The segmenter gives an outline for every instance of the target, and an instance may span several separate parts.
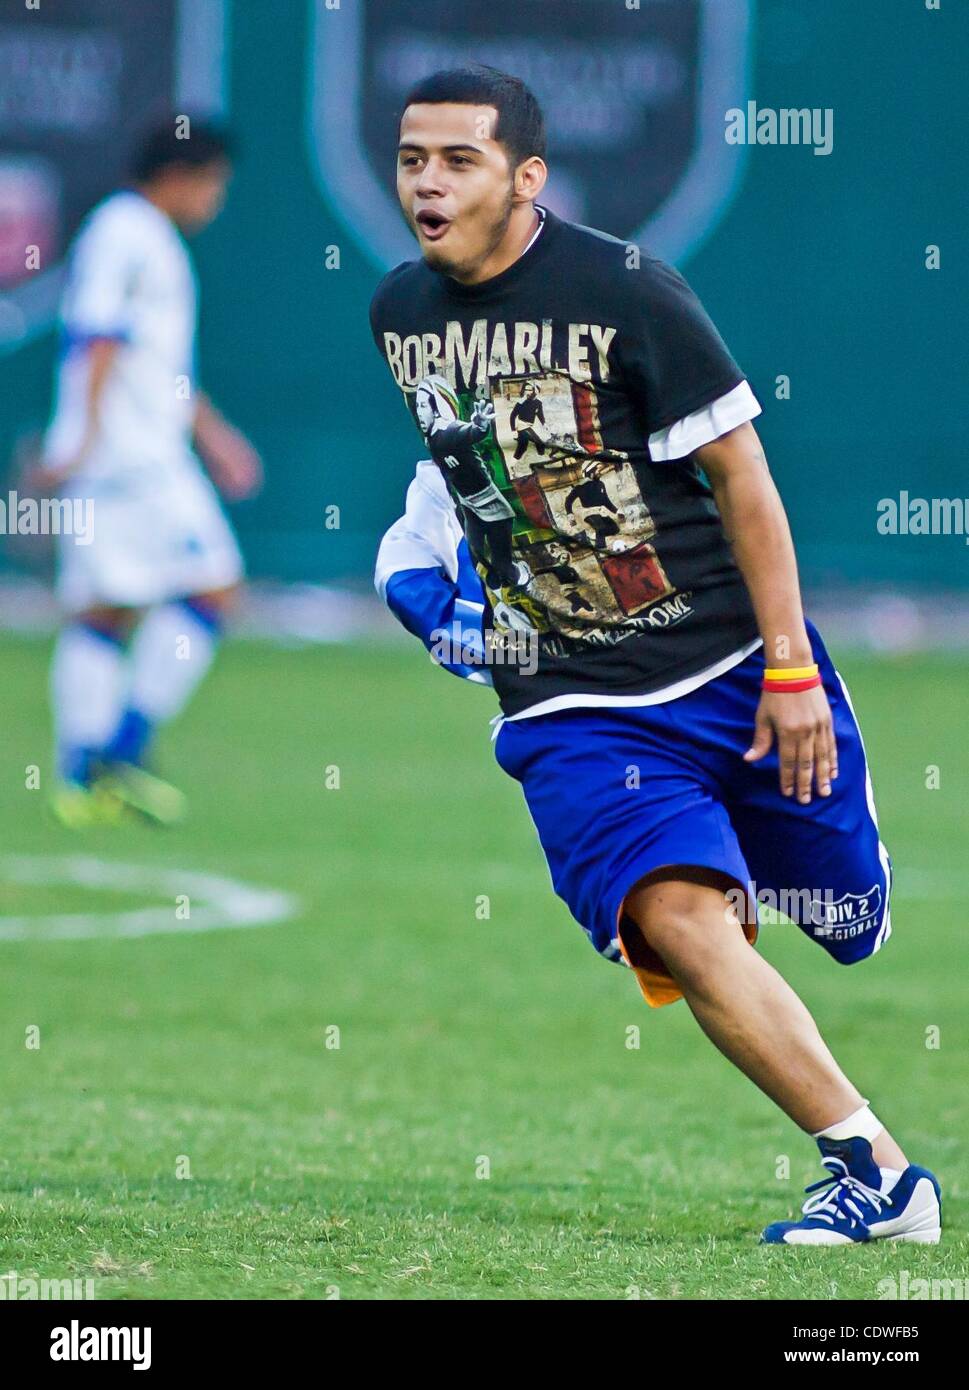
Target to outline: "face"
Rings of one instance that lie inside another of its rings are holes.
[[[469,274],[486,261],[504,237],[514,203],[514,179],[504,147],[490,136],[498,120],[494,107],[444,103],[419,103],[406,108],[401,125],[397,172],[397,188],[402,210],[418,241],[423,258],[435,268],[449,274]]]
[[[211,223],[220,212],[224,204],[231,175],[231,169],[227,161],[219,159],[198,168],[180,166],[172,170],[170,176],[175,212],[175,220],[182,229],[189,233],[199,232]]]
[[[415,412],[420,426],[425,432],[431,427],[434,417],[433,409],[426,393],[422,392],[417,395],[415,403]]]

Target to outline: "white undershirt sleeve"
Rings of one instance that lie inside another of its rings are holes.
[[[762,409],[746,380],[723,396],[669,426],[650,435],[648,441],[650,456],[653,462],[671,462],[688,456],[700,448],[759,415]]]

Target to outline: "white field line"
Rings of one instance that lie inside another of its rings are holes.
[[[170,898],[170,903],[129,910],[28,916],[0,916],[0,941],[27,940],[71,940],[93,938],[132,938],[152,934],[199,932],[226,928],[268,926],[295,917],[300,907],[298,897],[282,891],[254,886],[224,876],[157,865],[141,865],[82,856],[13,855],[0,858],[0,880],[27,886],[61,884],[93,889],[112,889]],[[176,912],[176,899],[188,898],[188,916]]]

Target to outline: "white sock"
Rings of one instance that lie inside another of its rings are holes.
[[[91,759],[102,749],[116,727],[123,703],[125,670],[125,654],[122,643],[78,621],[63,627],[56,642],[51,667],[50,692],[53,711],[59,776],[84,783],[89,775]]]
[[[127,704],[154,725],[172,720],[182,710],[210,667],[217,647],[218,628],[185,603],[172,603],[150,611],[137,630],[129,652],[130,681]]]
[[[815,1139],[824,1137],[838,1142],[861,1136],[871,1142],[883,1131],[884,1127],[870,1109],[868,1101],[843,1121],[834,1124],[813,1135]],[[878,1165],[881,1175],[880,1191],[884,1194],[889,1193],[901,1176],[901,1171]]]
[[[868,1101],[864,1101],[862,1106],[844,1120],[831,1125],[813,1134],[814,1139],[825,1138],[835,1141],[841,1141],[859,1137],[873,1142],[883,1130],[884,1126],[871,1111]]]

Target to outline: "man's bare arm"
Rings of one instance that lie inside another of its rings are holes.
[[[784,508],[770,474],[758,434],[748,422],[698,450],[696,455],[711,484],[724,529],[751,596],[769,667],[798,667],[813,664],[813,655],[804,621],[793,543]],[[745,758],[754,762],[767,753],[777,735],[781,789],[786,796],[796,794],[802,803],[810,801],[813,779],[821,796],[830,795],[830,780],[837,775],[837,756],[830,709],[822,687],[800,692],[763,692],[756,717],[755,738]]]

